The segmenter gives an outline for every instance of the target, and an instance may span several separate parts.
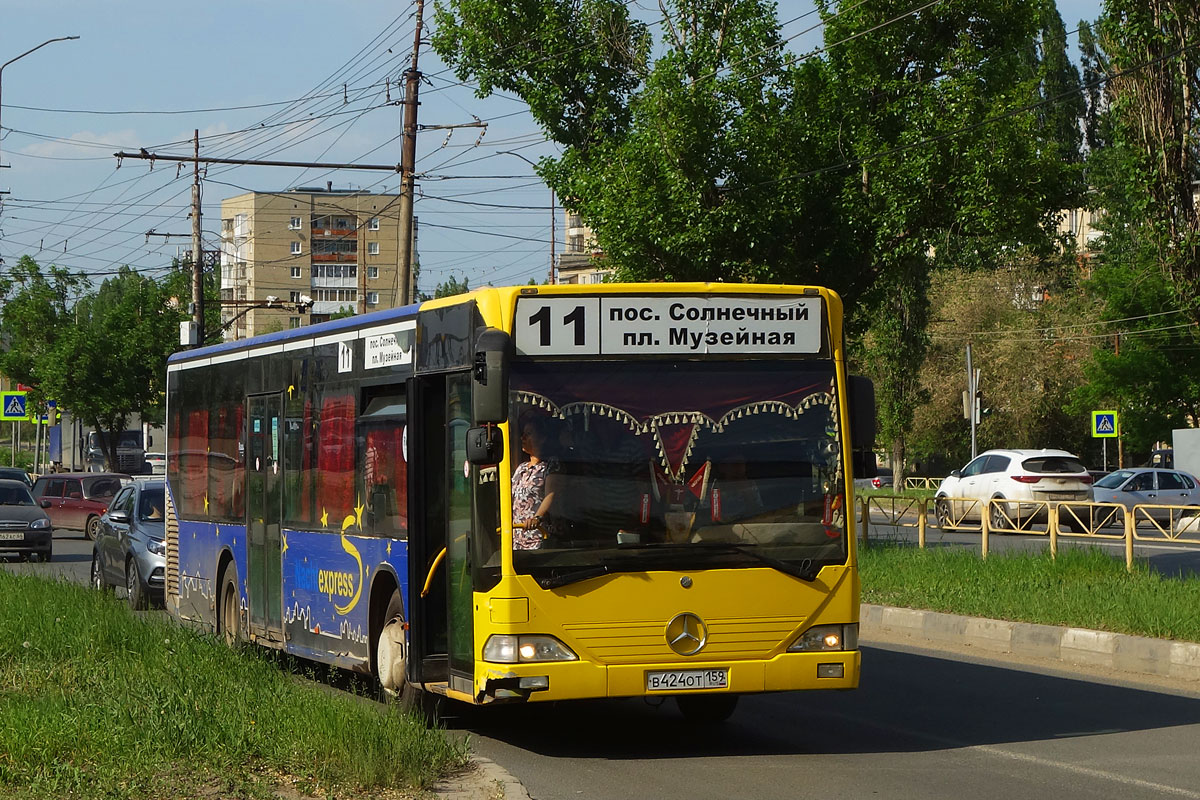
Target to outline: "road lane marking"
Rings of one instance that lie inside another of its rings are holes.
[[[977,751],[988,755],[1064,771],[1133,788],[1146,789],[1193,800],[1200,800],[1200,792],[1178,787],[1131,777],[1107,771],[1005,749],[995,745],[973,745],[964,741],[893,725],[870,719],[860,718],[837,712],[829,712],[831,716],[862,725],[870,725],[892,734],[905,735],[927,740],[944,747],[967,751]]]

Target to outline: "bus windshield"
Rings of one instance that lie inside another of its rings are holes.
[[[844,476],[839,438],[834,367],[831,361],[733,360],[729,361],[519,362],[513,366],[512,391],[514,555],[515,570],[556,585],[606,572],[696,568],[770,566],[795,574],[812,574],[823,565],[845,562]]]

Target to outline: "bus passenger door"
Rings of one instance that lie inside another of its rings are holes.
[[[417,460],[410,470],[410,496],[416,500],[415,524],[410,527],[409,554],[410,586],[410,681],[425,683],[447,683],[449,687],[468,694],[473,693],[473,587],[469,559],[473,510],[470,471],[466,470],[465,433],[470,424],[471,402],[471,376],[468,372],[415,379],[413,396],[419,412],[409,418],[420,423],[409,428],[414,439],[410,444]],[[429,591],[423,599],[421,590],[428,585]]]
[[[247,568],[246,583],[249,603],[250,633],[274,641],[282,641],[282,602],[280,537],[282,509],[281,500],[281,469],[282,401],[278,394],[249,397],[247,434],[248,438],[246,476],[247,539]]]

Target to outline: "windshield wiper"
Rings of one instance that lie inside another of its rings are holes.
[[[609,568],[605,565],[598,565],[536,579],[539,586],[544,589],[553,589],[610,573]]]
[[[761,563],[783,573],[800,579],[810,583],[816,580],[822,566],[817,564],[810,558],[805,558],[797,564],[779,559],[753,549],[756,545],[750,545],[721,542],[708,542],[704,543],[691,543],[689,547],[702,547],[706,549],[720,549],[734,552],[748,556]]]

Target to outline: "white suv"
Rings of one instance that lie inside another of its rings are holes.
[[[936,495],[935,511],[940,527],[947,528],[967,517],[977,518],[988,500],[997,499],[1050,503],[1061,502],[1091,502],[1093,498],[1092,477],[1079,459],[1066,451],[1049,449],[1035,450],[995,449],[982,453],[962,469],[953,471],[942,483]],[[1004,529],[1045,518],[1046,506],[1031,504],[1014,503],[1001,506],[993,504],[991,524],[993,528]],[[1078,521],[1064,513],[1064,520],[1074,528],[1078,526]],[[978,505],[963,501],[978,501]]]

